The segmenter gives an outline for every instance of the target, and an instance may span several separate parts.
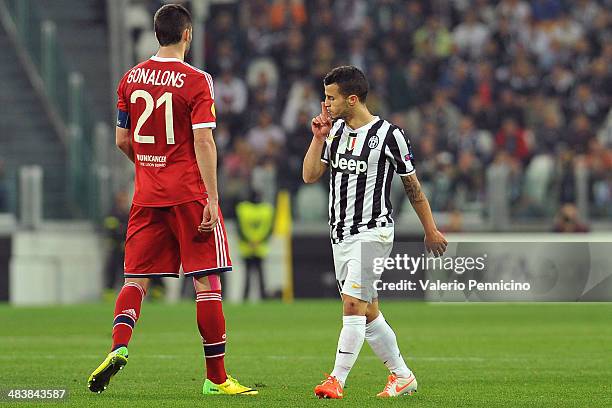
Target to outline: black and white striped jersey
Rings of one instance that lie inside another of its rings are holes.
[[[332,242],[337,243],[349,236],[374,227],[392,225],[392,205],[390,199],[391,184],[394,172],[402,176],[409,175],[415,172],[411,146],[402,129],[376,116],[373,121],[357,129],[352,129],[340,118],[333,125],[323,150],[321,160],[330,166],[329,220]]]

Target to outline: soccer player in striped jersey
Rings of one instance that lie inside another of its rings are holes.
[[[120,81],[118,88],[118,117],[116,131],[116,144],[135,165],[135,190],[128,223],[125,251],[125,283],[116,300],[110,353],[89,377],[88,386],[92,392],[101,392],[106,389],[112,377],[128,363],[128,344],[140,315],[142,302],[152,277],[178,277],[181,264],[185,276],[193,279],[196,294],[196,309],[197,323],[202,339],[206,365],[206,375],[202,392],[206,395],[256,395],[258,390],[243,386],[226,373],[224,362],[226,340],[225,319],[223,315],[220,274],[231,271],[232,267],[222,214],[219,209],[216,172],[217,154],[212,132],[216,125],[213,83],[210,75],[183,62],[192,38],[192,25],[189,13],[183,6],[168,3],[158,10],[154,18],[155,34],[160,46],[156,55],[129,70]]]
[[[415,171],[410,143],[402,130],[393,124],[370,113],[365,103],[368,91],[368,83],[364,74],[355,66],[341,66],[330,71],[324,79],[325,97],[320,115],[312,120],[313,138],[304,160],[302,177],[306,183],[314,183],[330,168],[329,220],[336,277],[343,302],[343,324],[339,338],[334,369],[323,382],[315,387],[315,394],[321,398],[342,398],[344,385],[350,370],[355,362],[365,339],[390,371],[386,386],[377,396],[392,397],[414,393],[417,388],[416,378],[401,356],[395,334],[379,310],[378,296],[374,284],[375,277],[372,264],[364,259],[388,257],[392,249],[394,232],[390,191],[393,174],[397,173],[401,178],[407,195],[423,226],[426,250],[440,257],[446,249],[447,241],[437,229],[428,201],[421,189]]]

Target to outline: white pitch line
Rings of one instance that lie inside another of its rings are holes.
[[[455,362],[470,362],[477,363],[491,361],[520,362],[534,359],[531,357],[487,357],[461,356],[416,356],[412,357],[406,357],[407,361]],[[235,355],[234,358],[239,359],[260,359],[283,360],[293,361],[300,360],[328,360],[332,357],[329,355]],[[65,354],[36,354],[12,356],[6,355],[0,355],[0,360],[10,361],[14,360],[19,361],[38,359],[54,360],[67,358]],[[138,354],[132,358],[139,359],[168,360],[186,358],[191,358],[191,355],[186,354],[182,355],[172,354]],[[74,354],[69,356],[72,359],[96,359],[102,356],[98,354]],[[360,359],[377,360],[377,356],[361,356]]]

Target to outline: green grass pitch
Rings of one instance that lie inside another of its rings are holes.
[[[145,303],[131,343],[129,365],[112,380],[108,390],[98,395],[86,390],[87,375],[101,362],[109,347],[113,304],[41,308],[14,308],[0,305],[0,388],[69,388],[70,395],[66,403],[46,403],[42,406],[124,407],[180,407],[213,406],[294,407],[327,406],[501,407],[612,407],[612,304],[559,303],[541,304],[433,304],[414,302],[382,302],[382,309],[396,332],[403,354],[419,380],[419,391],[415,396],[392,400],[379,400],[374,395],[384,387],[387,371],[366,344],[349,378],[343,401],[317,400],[311,390],[332,367],[340,323],[340,302],[330,301],[301,301],[291,305],[268,303],[225,306],[228,328],[227,371],[245,384],[258,386],[261,395],[255,397],[205,397],[200,395],[203,371],[203,353],[195,322],[194,303],[167,304]],[[32,406],[36,404],[0,402],[0,406]]]

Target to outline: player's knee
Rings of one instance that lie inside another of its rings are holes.
[[[148,290],[149,285],[150,281],[150,278],[125,278],[124,285],[128,283],[135,283],[141,287],[145,294]]]
[[[367,303],[363,301],[353,297],[344,295],[343,298],[343,309],[344,315],[365,315],[366,310],[367,306]]]
[[[368,310],[366,312],[366,323],[369,323],[376,319],[378,317],[379,313],[378,309],[374,310],[370,310],[368,307]]]
[[[193,278],[194,285],[196,292],[205,291],[221,291],[221,282],[219,274],[212,274],[207,276],[197,277]]]
[[[376,319],[378,316],[380,312],[378,306],[378,302],[376,297],[372,302],[367,305],[366,316],[366,322],[368,323]]]

